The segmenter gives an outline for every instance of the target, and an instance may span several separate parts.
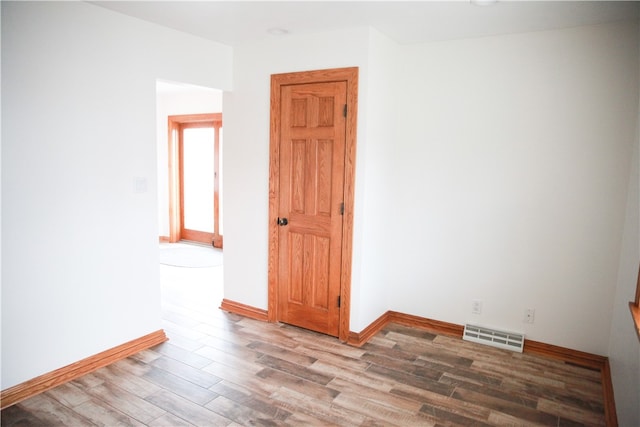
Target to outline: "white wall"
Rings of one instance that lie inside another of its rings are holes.
[[[234,50],[234,92],[225,97],[227,190],[239,196],[226,198],[225,297],[264,309],[267,305],[267,240],[269,100],[269,77],[271,73],[360,65],[359,117],[351,329],[359,332],[387,309],[460,324],[468,321],[525,332],[530,339],[600,354],[607,354],[625,211],[630,159],[636,122],[638,81],[637,23],[619,23],[573,29],[403,46],[397,46],[374,30],[317,34],[246,45]],[[522,323],[525,307],[537,310],[534,325]],[[471,316],[471,301],[483,300],[483,314]]]
[[[386,266],[389,249],[389,241],[393,234],[395,219],[395,207],[388,203],[396,191],[389,176],[389,159],[393,158],[396,127],[397,99],[395,74],[397,65],[397,44],[386,36],[374,29],[370,29],[367,45],[368,56],[366,81],[361,82],[367,90],[359,101],[359,108],[367,110],[367,120],[358,128],[356,185],[357,193],[355,215],[350,330],[361,331],[389,309],[389,301],[394,292],[394,273]]]
[[[531,339],[598,354],[607,355],[626,203],[629,171],[638,107],[638,25],[633,22],[543,32],[445,42],[403,47],[399,70],[399,117],[391,177],[398,192],[390,204],[395,207],[397,220],[389,247],[388,268],[395,272],[393,310],[460,324],[468,321],[523,332]],[[528,307],[536,309],[534,325],[523,324],[523,311]],[[484,301],[482,315],[471,315],[471,303],[475,298]]]
[[[225,134],[224,161],[225,196],[224,205],[225,231],[225,251],[224,292],[225,298],[263,309],[267,309],[268,201],[270,74],[278,73],[342,67],[360,66],[360,81],[366,83],[366,73],[368,30],[364,28],[304,36],[278,37],[262,42],[240,46],[234,49],[234,92],[224,94]],[[366,118],[366,103],[359,106],[359,124]],[[358,140],[358,149],[366,144],[366,138],[362,135]],[[366,84],[360,84],[360,97],[366,90]],[[362,165],[359,159],[357,169]]]
[[[628,303],[634,300],[638,276],[638,265],[640,258],[640,112],[637,117],[635,144],[633,152],[631,171],[629,179],[626,215],[619,271],[614,301],[613,315],[610,334],[609,355],[619,426],[633,426],[640,425],[640,358],[640,345],[639,338],[633,325]]]
[[[155,85],[158,78],[226,89],[231,85],[231,48],[130,18],[82,2],[2,3],[2,390],[6,388],[161,328],[159,288],[155,113]],[[134,177],[147,178],[147,192],[133,193]]]
[[[194,87],[182,88],[176,86],[172,91],[157,90],[156,120],[157,136],[158,144],[157,148],[158,168],[158,206],[159,236],[169,236],[169,224],[168,163],[168,116],[172,115],[218,113],[222,113],[222,92],[216,89],[206,88],[199,89]],[[169,84],[165,82],[163,86]]]
[[[629,185],[630,160],[638,139],[638,25],[613,24],[594,27],[399,47],[376,31],[363,28],[311,35],[285,37],[239,47],[233,51],[233,93],[225,93],[225,297],[254,307],[267,308],[267,247],[269,132],[269,76],[273,73],[351,66],[360,66],[358,145],[351,329],[358,332],[388,309],[456,323],[471,321],[525,331],[531,339],[601,354],[611,351],[615,378],[638,371],[632,353],[609,342],[609,334],[627,338],[628,331],[617,332],[619,306],[629,295],[627,276],[634,259],[634,184]],[[85,3],[2,3],[2,389],[160,328],[157,256],[155,80],[159,78],[231,90],[232,49],[119,15]],[[536,324],[526,327],[521,322],[524,307],[536,308]],[[134,177],[148,178],[148,192],[133,194]],[[471,299],[485,301],[481,317],[470,314]],[[635,384],[615,380],[617,398]]]
[[[376,277],[388,249],[385,245],[389,221],[386,199],[394,190],[386,184],[387,159],[394,148],[389,143],[394,131],[394,102],[393,71],[395,67],[395,43],[374,29],[361,28],[318,34],[283,37],[260,43],[245,45],[234,49],[234,91],[225,95],[225,222],[225,298],[263,309],[267,309],[268,195],[270,74],[356,66],[359,70],[359,91],[354,233],[350,330],[360,331],[388,309],[389,280]]]

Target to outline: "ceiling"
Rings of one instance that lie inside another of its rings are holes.
[[[313,33],[355,27],[372,26],[399,43],[403,44],[555,29],[595,24],[626,19],[637,19],[640,15],[640,1],[497,1],[489,5],[474,4],[485,0],[431,1],[266,1],[148,1],[91,1],[91,3],[118,12],[228,45],[235,46],[275,37],[285,37],[289,34]],[[271,29],[285,30],[287,34],[276,35],[269,33]]]

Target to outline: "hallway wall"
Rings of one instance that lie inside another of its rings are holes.
[[[231,87],[231,48],[125,16],[82,2],[2,2],[2,390],[160,329],[160,295],[158,262],[157,165],[155,118],[155,87],[157,78],[226,89]],[[142,187],[135,190],[136,179]]]

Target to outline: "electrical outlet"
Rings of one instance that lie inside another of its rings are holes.
[[[472,300],[472,314],[476,314],[477,315],[481,314],[482,310],[482,301],[478,300],[474,300],[473,302]]]
[[[535,309],[529,308],[527,309],[525,309],[523,322],[526,323],[532,324],[534,323],[535,313]]]

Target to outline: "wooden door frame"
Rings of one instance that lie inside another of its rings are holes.
[[[169,197],[169,243],[180,242],[183,222],[183,213],[181,209],[183,195],[184,191],[180,177],[182,166],[182,154],[180,148],[182,135],[180,131],[183,125],[214,122],[220,122],[219,126],[214,125],[215,139],[214,153],[219,152],[219,130],[222,125],[222,113],[209,113],[205,114],[172,115],[168,117],[168,170],[169,184],[168,189]],[[214,164],[214,235],[212,244],[216,247],[222,248],[223,244],[222,236],[219,232],[218,224],[219,220],[219,165]]]
[[[269,187],[268,268],[268,321],[276,322],[278,318],[278,285],[279,245],[277,220],[279,205],[279,186],[280,170],[279,155],[281,102],[280,101],[281,87],[286,85],[320,83],[344,81],[348,84],[346,97],[347,113],[345,132],[344,214],[342,229],[342,251],[340,289],[340,316],[338,338],[346,343],[349,333],[353,228],[354,222],[354,197],[358,92],[358,67],[344,68],[277,74],[271,75],[270,140]]]

